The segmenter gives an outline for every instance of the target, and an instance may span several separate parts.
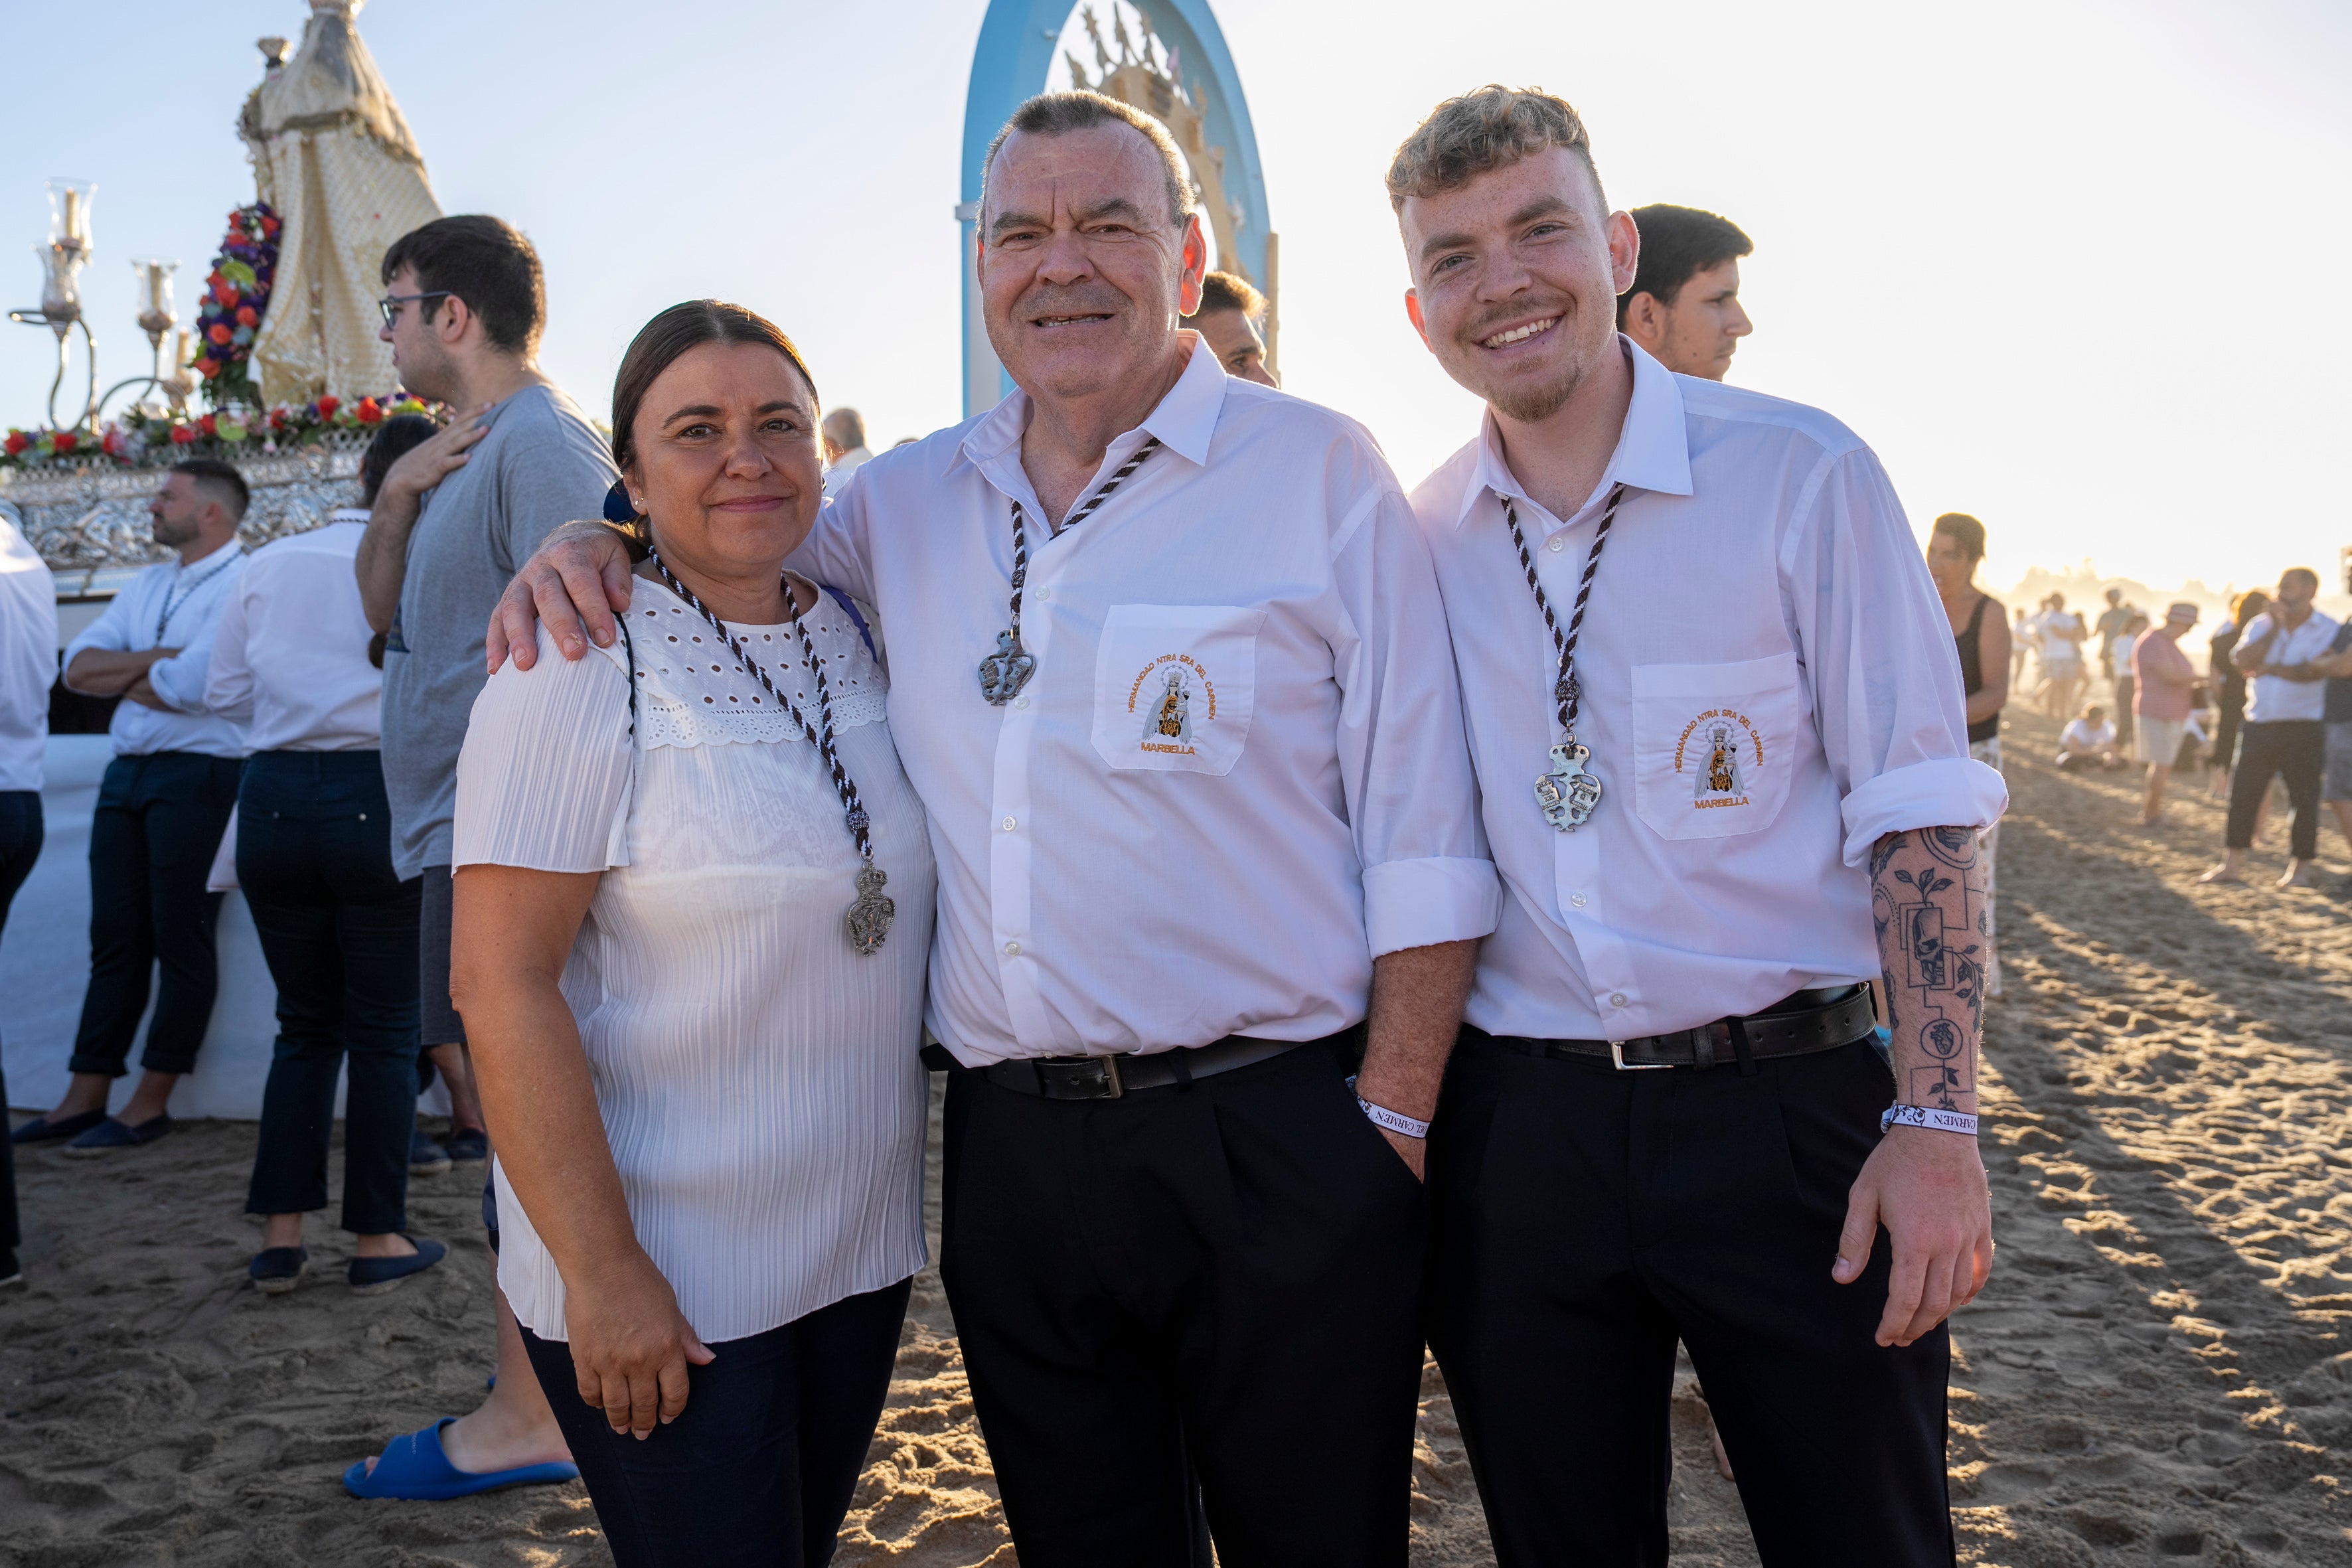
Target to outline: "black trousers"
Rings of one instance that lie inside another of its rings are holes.
[[[2322,773],[2325,766],[2325,726],[2320,721],[2275,721],[2247,723],[2242,729],[2241,752],[2232,778],[2225,841],[2227,847],[2242,850],[2251,847],[2258,811],[2273,776],[2284,776],[2294,811],[2290,853],[2295,859],[2316,858]]]
[[[104,774],[91,825],[91,970],[69,1070],[122,1077],[159,961],[162,979],[142,1065],[152,1071],[185,1074],[194,1064],[216,995],[215,921],[222,897],[204,886],[236,797],[239,761],[168,752],[115,758]]]
[[[5,930],[10,904],[37,860],[45,837],[42,801],[37,791],[0,791],[0,930]],[[14,1252],[22,1241],[15,1187],[13,1144],[0,1147],[0,1251]],[[0,1112],[7,1106],[5,1071],[0,1069]]]
[[[2217,699],[2218,718],[2210,762],[2213,767],[2229,769],[2233,763],[2246,705],[2247,689],[2243,677],[2232,677],[2222,679]]]
[[[886,1399],[911,1281],[844,1300],[765,1333],[710,1345],[716,1360],[690,1369],[688,1405],[677,1419],[640,1440],[614,1433],[601,1410],[582,1400],[568,1344],[523,1331],[531,1363],[590,1492],[617,1568],[821,1568],[831,1560]]]
[[[1893,1097],[1890,1074],[1869,1043],[1739,1068],[1618,1072],[1609,1063],[1527,1058],[1467,1029],[1452,1062],[1431,1142],[1433,1343],[1453,1396],[1501,1568],[1657,1568],[1666,1563],[1671,1390],[1676,1338],[1687,1346],[1731,1461],[1764,1568],[1924,1568],[1955,1561],[1945,1471],[1948,1335],[1941,1327],[1903,1349],[1874,1344],[1891,1265],[1883,1229],[1863,1279],[1840,1287],[1829,1276],[1851,1184],[1879,1138],[1877,1117]]]
[[[378,752],[261,752],[247,760],[240,794],[236,868],[276,987],[279,1030],[267,1084],[247,1211],[257,1215],[302,1213],[326,1207],[334,1090],[349,1060],[342,1228],[362,1235],[405,1231],[409,1148],[417,1095],[419,883],[396,877],[389,846],[390,816]]]
[[[2133,739],[2135,723],[2134,699],[2136,689],[2136,677],[2127,671],[2115,676],[2114,684],[2116,710],[2115,718],[2118,750],[2128,752]]]
[[[1359,1109],[1332,1051],[1309,1045],[1246,1068],[1108,1101],[1050,1102],[994,1086],[974,1072],[951,1074],[945,1112],[943,1276],[1014,1542],[1024,1568],[1187,1568],[1194,1562],[1195,1477],[1223,1568],[1402,1568],[1407,1558],[1412,1455],[1423,1338],[1420,1304],[1427,1204],[1420,1184]]]

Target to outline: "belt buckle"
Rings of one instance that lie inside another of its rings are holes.
[[[1654,1070],[1673,1070],[1674,1063],[1641,1063],[1628,1062],[1623,1057],[1623,1041],[1611,1040],[1610,1045],[1610,1055],[1614,1068],[1622,1071]]]
[[[1070,1095],[1066,1098],[1097,1100],[1122,1098],[1125,1092],[1115,1058],[1107,1056],[1096,1057],[1090,1056],[1076,1061],[1055,1064],[1058,1070],[1066,1075],[1065,1081],[1073,1089],[1095,1089],[1099,1085],[1099,1092]]]

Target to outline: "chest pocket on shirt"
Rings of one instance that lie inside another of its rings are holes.
[[[1802,736],[1798,658],[1788,654],[1738,663],[1637,666],[1633,672],[1638,812],[1644,821],[1664,838],[1678,840],[1728,837],[1759,831],[1773,823],[1785,801],[1791,774],[1793,749]]]
[[[1265,616],[1264,610],[1228,606],[1125,605],[1110,606],[1099,647],[1092,742],[1099,755],[1113,768],[1196,772],[1218,775],[1228,773],[1243,752],[1253,717],[1255,640]]]

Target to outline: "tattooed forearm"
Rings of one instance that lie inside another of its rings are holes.
[[[1962,827],[1937,827],[1886,836],[1874,847],[1870,859],[1887,1022],[1893,1033],[1892,1061],[1898,1094],[1905,1103],[1973,1112],[1976,1108],[1977,1062],[1983,1006],[1984,890],[1974,831]]]

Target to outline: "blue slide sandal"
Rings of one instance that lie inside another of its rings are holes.
[[[419,1431],[395,1438],[385,1447],[372,1474],[363,1461],[352,1465],[342,1476],[346,1489],[356,1498],[374,1500],[447,1500],[520,1485],[558,1484],[578,1479],[577,1466],[568,1462],[534,1465],[486,1473],[461,1472],[449,1462],[442,1447],[440,1431],[457,1418],[446,1417]]]

